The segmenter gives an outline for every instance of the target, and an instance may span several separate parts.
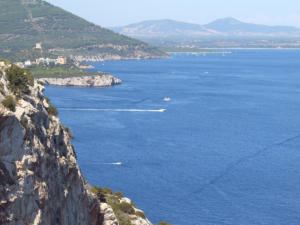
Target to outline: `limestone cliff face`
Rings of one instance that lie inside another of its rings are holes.
[[[135,50],[137,51],[134,51],[130,54],[126,56],[123,56],[115,54],[107,54],[107,53],[88,55],[77,55],[70,57],[74,60],[81,62],[99,62],[115,60],[135,60],[150,59],[169,58],[170,58],[170,56],[164,53],[160,55],[156,56],[150,53],[148,53],[141,51]]]
[[[91,193],[88,185],[82,176],[76,160],[76,155],[70,140],[70,136],[57,117],[49,115],[47,111],[49,105],[44,98],[43,93],[44,87],[35,82],[34,86],[30,87],[31,95],[23,95],[18,99],[15,112],[12,112],[0,103],[0,225],[64,225],[117,225],[119,224],[112,209],[109,205],[100,202],[95,195]],[[0,102],[8,95],[13,95],[9,89],[8,82],[4,74],[0,76]]]
[[[93,87],[102,87],[111,86],[119,84],[121,84],[121,80],[111,75],[102,75],[100,76],[85,76],[77,77],[57,78],[43,78],[37,79],[40,81],[48,85],[65,86],[72,86]]]

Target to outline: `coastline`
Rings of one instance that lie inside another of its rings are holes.
[[[111,75],[105,74],[103,75],[90,75],[84,76],[64,77],[56,77],[42,78],[38,78],[37,81],[41,82],[46,85],[59,86],[63,86],[92,87],[105,87],[117,85],[121,84],[122,82],[121,80]]]
[[[128,60],[142,60],[153,59],[157,59],[170,58],[170,56],[169,55],[161,56],[157,56],[153,55],[137,57],[124,57],[117,55],[101,56],[94,55],[90,56],[82,56],[78,55],[80,56],[73,56],[72,59],[79,62],[102,62],[109,61]]]
[[[225,49],[232,50],[300,50],[300,48],[244,48],[242,47],[238,48],[233,47],[231,48],[204,48],[202,49],[221,50],[227,50]]]
[[[279,50],[277,51],[284,50],[300,50],[300,48],[203,48],[203,50],[218,50],[216,51],[192,51],[192,48],[191,51],[167,51],[167,54],[232,54],[232,51],[223,51],[226,50]],[[222,51],[217,51],[220,50]]]
[[[216,51],[216,52],[211,51],[213,52],[208,51],[206,52],[207,51],[200,52],[202,51],[196,52],[198,51],[192,52],[194,51],[187,52],[189,51],[177,52],[173,51],[175,52],[166,52],[169,54],[230,54],[233,52],[229,51],[224,51],[220,52]]]

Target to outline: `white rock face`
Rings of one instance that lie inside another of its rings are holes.
[[[77,86],[98,87],[102,87],[116,85],[121,83],[121,80],[111,75],[103,75],[99,76],[95,75],[96,76],[88,76],[76,77],[56,78],[41,78],[37,80],[41,81],[47,85],[66,86]]]
[[[131,221],[132,225],[153,225],[147,218],[143,218],[138,216],[135,216]],[[143,211],[134,207],[135,212],[139,212],[144,213]]]
[[[129,60],[146,59],[165,58],[170,58],[170,56],[166,54],[157,56],[152,55],[151,53],[147,53],[142,51],[136,50],[134,53],[125,57],[118,55],[111,54],[102,53],[104,54],[90,55],[76,55],[71,58],[75,60],[75,61],[86,62],[100,62],[110,60]],[[122,46],[116,46],[117,48],[120,47],[118,50],[122,50]]]
[[[50,106],[45,100],[43,95],[44,87],[35,82],[34,86],[30,88],[31,94],[22,96],[18,99],[15,112],[10,111],[1,104],[2,100],[9,95],[13,96],[8,87],[8,82],[5,75],[0,75],[0,225],[119,225],[118,221],[110,205],[100,202],[96,195],[91,193],[89,185],[85,181],[78,166],[76,158],[76,154],[70,140],[70,136],[66,129],[64,129],[58,118],[54,116],[49,117],[47,110]],[[153,225],[146,219],[134,216],[132,223],[134,225]],[[128,198],[124,198],[124,201],[131,202]]]
[[[128,198],[124,197],[120,199],[120,203],[126,202],[124,203],[132,204],[132,201]]]
[[[23,225],[27,224],[46,225],[98,225],[105,224],[117,225],[118,223],[110,206],[103,210],[97,198],[90,193],[89,188],[81,174],[77,164],[76,157],[69,135],[65,130],[57,117],[49,117],[47,111],[48,104],[44,100],[42,92],[44,87],[36,83],[31,89],[31,95],[24,95],[18,100],[15,113],[9,110],[0,104],[0,225]],[[0,82],[4,85],[0,93],[0,102],[3,100],[6,95],[14,95],[9,91],[5,77],[1,75]]]
[[[112,209],[109,205],[105,203],[101,203],[100,205],[101,209],[102,214],[103,212],[104,217],[104,221],[103,225],[118,225],[118,222]]]

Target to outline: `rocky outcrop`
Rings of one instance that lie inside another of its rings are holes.
[[[4,72],[0,72],[0,102],[8,96],[12,96],[16,101],[16,105],[14,109],[10,109],[0,103],[0,225],[7,225],[118,225],[119,223],[110,205],[100,202],[96,195],[90,191],[90,187],[84,179],[77,164],[76,155],[72,144],[70,140],[70,135],[67,129],[63,126],[58,118],[48,113],[50,106],[43,95],[44,87],[36,82],[30,88],[30,94],[23,94],[17,97],[10,91],[7,79]],[[137,223],[139,224],[148,225],[147,223]]]
[[[134,225],[152,225],[152,224],[144,215],[145,215],[143,211],[135,207],[132,201],[129,199],[125,197],[124,197],[120,199],[121,204],[123,202],[124,202],[130,205],[133,205],[133,208],[135,212],[135,215],[129,215],[130,221],[131,224]],[[138,215],[143,215],[143,216],[136,216]]]
[[[84,76],[76,77],[56,78],[42,78],[38,79],[38,80],[47,85],[68,86],[79,86],[96,87],[100,87],[111,86],[116,85],[121,83],[121,80],[111,75],[108,75],[104,74],[106,75],[94,76]]]
[[[125,56],[109,54],[105,54],[89,55],[78,55],[74,56],[74,54],[71,58],[76,61],[83,62],[99,62],[117,60],[134,60],[153,59],[166,58],[170,58],[170,56],[166,54],[157,56],[149,54],[145,54],[144,52],[138,51],[133,54],[134,55],[129,56]]]

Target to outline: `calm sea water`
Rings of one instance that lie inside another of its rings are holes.
[[[85,177],[92,185],[107,186],[115,190],[120,190],[135,202],[137,206],[144,210],[153,223],[165,220],[176,225],[278,225],[300,225],[300,50],[236,50],[231,54],[223,56],[218,54],[196,55],[178,54],[169,59],[133,61],[116,61],[92,64],[99,70],[114,74],[123,80],[123,84],[112,88],[73,88],[47,87],[46,94],[59,109],[62,122],[71,127],[76,137],[73,142],[77,152],[79,165]],[[163,109],[168,109],[164,112],[151,112],[146,110]],[[172,102],[163,102],[164,97],[170,97]],[[112,164],[120,161],[122,165]],[[120,112],[114,109],[125,109]],[[146,111],[133,111],[138,109]]]

